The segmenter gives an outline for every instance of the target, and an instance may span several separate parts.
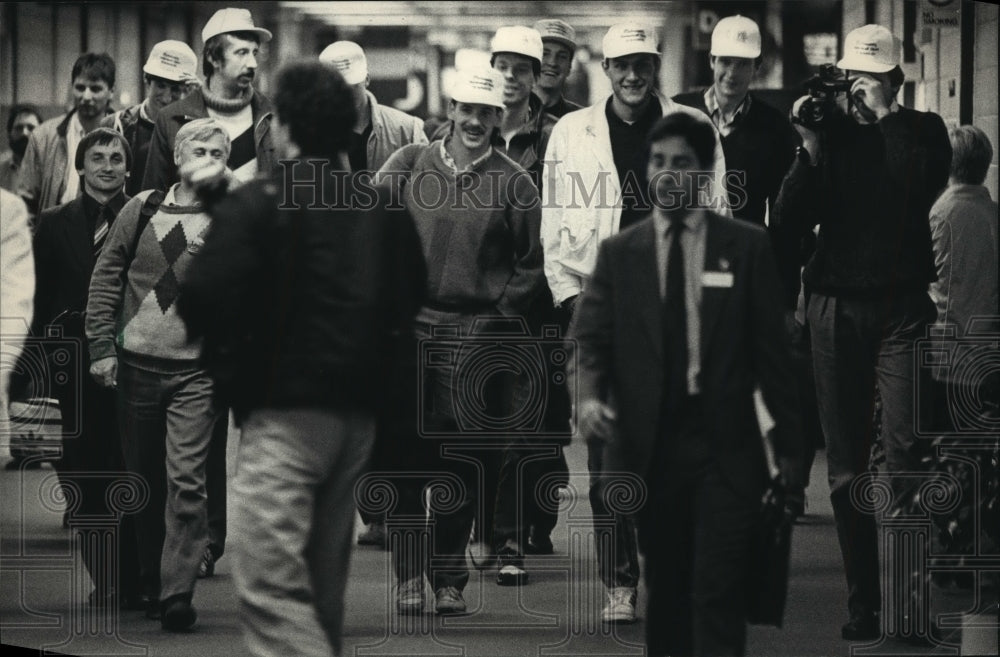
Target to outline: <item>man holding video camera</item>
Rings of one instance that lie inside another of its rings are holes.
[[[914,430],[914,343],[934,316],[934,307],[927,293],[928,283],[936,279],[928,216],[937,195],[947,182],[951,152],[945,125],[939,116],[902,107],[894,100],[904,81],[900,63],[900,43],[885,26],[868,25],[849,32],[838,68],[845,71],[849,86],[842,80],[795,102],[791,117],[804,142],[784,181],[775,209],[781,221],[820,226],[815,253],[804,270],[804,282],[809,294],[808,313],[821,424],[826,438],[831,495],[849,590],[849,622],[841,629],[844,640],[870,640],[881,636],[878,542],[875,517],[852,504],[852,482],[867,470],[874,433],[872,418],[876,382],[883,400],[882,433],[888,474],[918,469]],[[847,112],[837,103],[839,87],[847,90]],[[891,480],[898,497],[899,481]]]

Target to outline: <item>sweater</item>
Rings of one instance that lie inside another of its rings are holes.
[[[527,171],[496,149],[469,170],[457,173],[446,164],[441,154],[442,142],[434,141],[428,145],[411,145],[397,151],[379,171],[379,177],[403,174],[406,186],[402,198],[414,221],[421,238],[428,270],[428,306],[474,313],[497,311],[506,315],[525,315],[544,285],[540,231],[540,206],[538,193]]]
[[[131,353],[139,356],[141,361],[132,360],[133,364],[148,363],[150,358],[168,361],[196,361],[200,355],[200,342],[189,339],[185,325],[178,315],[176,307],[179,292],[193,258],[202,245],[211,220],[199,205],[181,206],[174,202],[175,185],[170,191],[157,211],[152,215],[137,244],[134,256],[130,253],[137,229],[141,209],[150,192],[142,193],[125,205],[111,228],[104,248],[92,275],[87,309],[86,328],[92,360],[114,356],[119,349],[125,361]]]
[[[943,120],[936,114],[901,108],[873,125],[861,125],[845,115],[832,116],[825,131],[826,144],[819,165],[814,166],[797,159],[786,176],[774,209],[781,221],[805,227],[820,225],[815,252],[806,267],[802,278],[808,290],[831,296],[875,298],[907,292],[924,292],[936,277],[929,224],[929,212],[937,196],[947,183],[952,152]]]

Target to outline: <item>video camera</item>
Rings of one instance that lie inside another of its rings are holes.
[[[830,116],[836,112],[837,94],[850,92],[854,80],[840,75],[833,64],[823,64],[818,74],[810,78],[803,84],[810,97],[801,104],[797,113],[792,118],[793,122],[814,130],[822,128]]]

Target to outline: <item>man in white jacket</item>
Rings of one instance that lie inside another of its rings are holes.
[[[553,128],[544,159],[543,182],[546,193],[543,203],[541,232],[545,273],[555,305],[565,310],[567,323],[594,267],[600,242],[645,216],[650,211],[645,180],[647,133],[661,116],[683,111],[711,123],[703,112],[668,99],[655,88],[661,62],[655,30],[636,23],[622,23],[610,27],[603,40],[603,68],[612,85],[612,95],[591,106],[563,116]],[[588,466],[592,475],[590,497],[595,518],[616,515],[613,536],[609,537],[606,523],[595,523],[595,540],[601,578],[608,591],[608,602],[602,613],[603,622],[634,623],[636,592],[639,573],[634,523],[606,508],[598,477],[602,469],[600,449],[589,449]],[[716,133],[715,168],[700,179],[704,201],[719,213],[730,215],[724,190],[726,166],[721,144]],[[609,553],[605,547],[611,537],[615,546]]]

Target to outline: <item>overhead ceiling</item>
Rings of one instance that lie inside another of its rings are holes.
[[[615,23],[632,20],[656,26],[661,25],[666,15],[677,11],[676,5],[687,3],[656,1],[607,2],[569,2],[565,1],[539,2],[516,1],[512,2],[434,1],[411,0],[396,2],[363,2],[357,1],[335,2],[280,2],[281,6],[293,9],[321,22],[337,26],[406,26],[438,29],[445,28],[491,30],[506,24],[528,24],[544,17],[561,17],[578,29],[605,28]]]

